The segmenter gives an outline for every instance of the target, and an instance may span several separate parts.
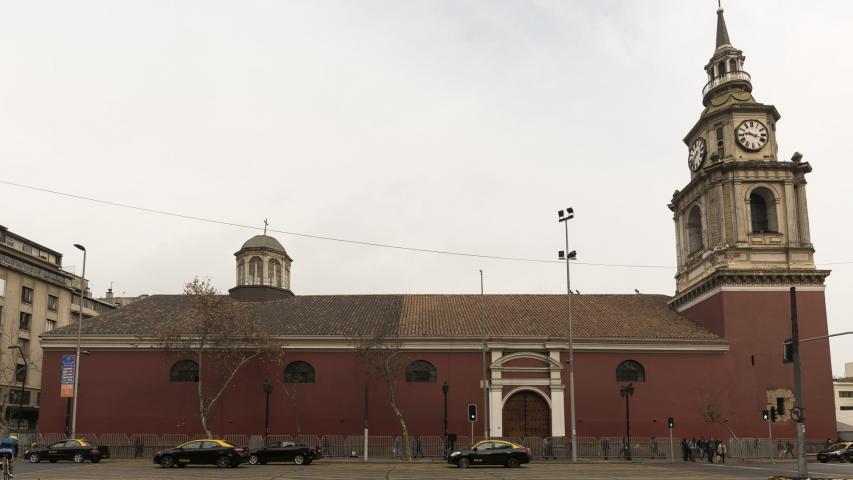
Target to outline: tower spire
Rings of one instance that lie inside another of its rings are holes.
[[[731,44],[723,14],[724,10],[721,6],[721,2],[718,0],[717,18],[716,41],[716,49],[726,45],[731,46]]]

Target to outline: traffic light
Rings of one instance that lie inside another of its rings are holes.
[[[471,422],[476,422],[477,420],[477,405],[475,404],[468,404],[468,421]]]
[[[771,407],[770,412],[770,418],[774,423],[777,419],[777,412],[775,407]]]
[[[783,363],[793,363],[793,341],[790,339],[786,339],[783,343]]]
[[[762,419],[765,421],[769,420],[769,411],[765,409],[766,410],[762,410]]]
[[[672,417],[668,417],[667,421],[669,430],[674,428],[674,418]]]

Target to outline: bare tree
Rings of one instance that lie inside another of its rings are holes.
[[[241,368],[254,359],[261,359],[274,362],[280,358],[278,345],[271,341],[259,321],[247,313],[246,305],[227,296],[221,295],[208,280],[202,280],[197,277],[185,285],[184,292],[189,301],[188,309],[177,320],[165,325],[157,324],[151,334],[166,352],[177,352],[191,355],[198,365],[198,379],[197,386],[199,419],[206,434],[212,436],[209,421],[211,412]]]
[[[412,460],[412,455],[408,430],[404,417],[397,404],[397,383],[404,365],[400,339],[397,335],[381,332],[372,336],[366,337],[356,337],[351,340],[357,352],[364,360],[366,365],[365,380],[367,389],[371,374],[375,374],[384,381],[391,409],[398,420],[401,428],[403,455],[408,460]]]

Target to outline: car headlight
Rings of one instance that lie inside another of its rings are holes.
[[[459,455],[461,455],[461,452],[459,451],[455,451],[450,454],[451,457]]]

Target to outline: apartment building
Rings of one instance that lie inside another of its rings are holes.
[[[42,373],[42,351],[39,337],[42,333],[76,322],[80,309],[80,291],[86,292],[83,302],[83,317],[88,318],[116,307],[89,297],[87,281],[62,269],[62,254],[0,226],[0,420],[15,429],[34,430],[39,410]]]

